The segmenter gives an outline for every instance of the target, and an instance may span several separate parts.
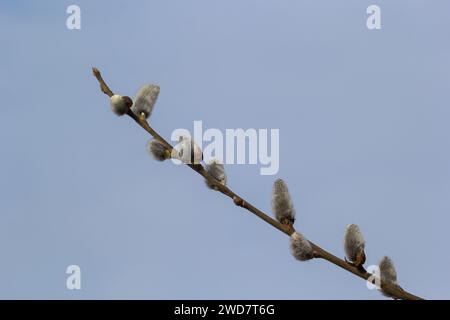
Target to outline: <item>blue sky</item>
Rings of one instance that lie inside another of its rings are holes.
[[[207,189],[200,177],[187,168],[154,161],[146,152],[147,134],[128,119],[111,114],[108,103],[91,74],[91,66],[98,66],[113,90],[131,96],[145,83],[156,82],[162,89],[150,122],[167,139],[176,128],[193,129],[193,121],[202,120],[205,128],[280,128],[280,172],[275,176],[261,176],[257,165],[226,165],[229,186],[264,211],[270,212],[271,185],[276,178],[282,178],[288,183],[297,212],[296,228],[318,244],[337,255],[343,257],[342,238],[346,224],[358,223],[367,241],[368,264],[376,264],[385,254],[393,257],[402,287],[426,298],[448,299],[450,282],[442,271],[449,265],[450,159],[449,95],[450,89],[450,3],[446,1],[263,1],[250,0],[214,1],[1,1],[0,5],[0,91],[3,97],[0,120],[1,165],[0,170],[0,298],[131,299],[385,299],[378,293],[367,289],[364,282],[321,260],[299,263],[290,255],[287,237],[232,204],[228,198]],[[382,30],[371,31],[366,28],[366,9],[371,3],[381,6]],[[82,271],[82,290],[66,290],[66,266],[78,264]],[[81,30],[66,29],[66,7],[73,3],[81,6]]]

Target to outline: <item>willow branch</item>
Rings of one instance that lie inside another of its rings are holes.
[[[208,174],[204,167],[200,164],[187,164],[190,168],[198,173],[212,185],[216,186],[216,190],[233,200],[234,204],[245,209],[285,234],[291,236],[295,231],[294,227],[289,224],[283,224],[274,219],[231,190],[230,188],[219,182],[214,178]],[[313,249],[315,258],[320,258],[333,264],[365,280],[369,280],[373,275],[362,268],[358,268],[330,253],[324,249],[310,241],[311,245]],[[147,121],[144,116],[139,117],[129,109],[127,115],[129,116],[155,139],[159,140],[171,153],[173,146],[169,143],[152,128]],[[422,298],[408,292],[397,286],[385,284],[382,287],[382,291],[395,299],[412,300],[422,300]],[[103,79],[99,70],[96,67],[92,68],[93,74],[99,82],[101,91],[105,94],[110,97],[114,95],[113,91],[111,90]]]

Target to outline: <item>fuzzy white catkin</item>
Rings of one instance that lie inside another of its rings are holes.
[[[344,238],[344,246],[345,252],[347,257],[350,262],[355,262],[358,258],[364,251],[365,247],[365,241],[361,232],[359,228],[356,224],[351,224],[346,227]]]
[[[172,152],[173,152],[172,157],[182,161],[183,163],[188,164],[199,164],[203,160],[203,156],[202,151],[195,141],[189,137],[185,136],[179,136],[179,142]]]
[[[116,114],[116,115],[121,116],[127,113],[128,109],[128,107],[125,100],[124,100],[122,96],[118,95],[114,95],[110,97],[111,110]]]
[[[272,210],[275,215],[276,219],[280,222],[287,220],[293,223],[295,220],[295,210],[289,193],[288,188],[284,181],[282,179],[278,179],[273,183],[272,194]]]
[[[384,256],[379,265],[380,271],[381,283],[395,285],[397,285],[397,274],[392,259],[386,256]]]
[[[167,148],[158,140],[149,140],[147,144],[147,149],[149,153],[153,156],[153,158],[159,161],[163,161],[169,158],[169,154]]]
[[[150,116],[152,112],[160,91],[160,86],[152,84],[148,84],[141,87],[135,97],[134,103],[130,109],[137,115],[144,113],[146,119]]]
[[[313,250],[311,245],[309,241],[301,234],[297,232],[295,232],[291,235],[290,240],[291,254],[298,260],[302,261],[306,261],[312,259],[313,257]]]
[[[226,185],[227,179],[226,173],[224,167],[225,166],[221,163],[217,161],[219,160],[214,159],[206,165],[206,171],[214,178],[219,181],[222,185]],[[215,190],[218,188],[212,184],[207,180],[205,180],[206,185],[211,189]]]

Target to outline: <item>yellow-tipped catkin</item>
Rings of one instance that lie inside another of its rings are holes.
[[[134,102],[131,108],[134,114],[139,116],[143,113],[147,119],[151,114],[152,112],[160,91],[160,86],[153,84],[149,84],[141,87],[136,95]]]
[[[356,224],[351,224],[346,227],[344,238],[344,247],[347,259],[356,266],[360,266],[364,264],[365,260],[365,251],[364,253],[365,245],[365,241],[361,232],[359,228]]]
[[[224,165],[217,160],[213,160],[206,165],[206,170],[208,173],[210,175],[220,183],[223,185],[226,185],[227,179],[226,173],[224,169]],[[216,190],[218,188],[207,180],[205,180],[206,185],[211,189]]]
[[[114,95],[110,97],[110,101],[111,109],[116,115],[121,116],[127,113],[129,108],[126,101],[122,96],[118,95]]]
[[[288,222],[293,224],[295,220],[295,211],[289,192],[288,188],[285,182],[281,179],[277,179],[273,184],[272,193],[272,210],[276,218],[279,222],[284,223]]]
[[[158,140],[149,140],[147,144],[147,149],[149,153],[153,156],[153,158],[159,161],[163,161],[170,158],[170,153],[166,147]]]
[[[172,157],[181,161],[186,164],[199,164],[203,160],[203,156],[202,151],[195,141],[191,137],[187,136],[180,136],[178,143],[172,151]]]
[[[397,285],[397,275],[394,264],[391,258],[387,256],[384,256],[379,265],[380,271],[381,282],[382,286],[384,284]]]
[[[297,232],[295,232],[291,235],[290,240],[291,253],[297,260],[302,261],[306,261],[311,259],[314,257],[313,253],[313,249],[309,241],[301,234]]]

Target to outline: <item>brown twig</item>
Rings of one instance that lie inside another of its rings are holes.
[[[294,227],[289,224],[282,224],[254,206],[235,193],[229,188],[210,176],[201,164],[186,164],[199,174],[211,184],[215,186],[218,191],[232,199],[235,204],[249,211],[275,228],[289,236],[291,236],[295,231]],[[321,258],[365,280],[369,280],[373,275],[369,273],[363,268],[355,266],[337,257],[310,241],[313,249],[315,258]],[[414,300],[423,300],[423,299],[404,290],[398,286],[387,284],[383,284],[382,289],[385,294],[395,299]],[[127,114],[140,126],[150,134],[154,138],[162,142],[170,152],[174,147],[162,137],[152,128],[144,117],[136,116],[130,109]],[[101,91],[110,97],[114,94],[103,79],[99,70],[96,67],[92,68],[93,74],[99,82]]]

